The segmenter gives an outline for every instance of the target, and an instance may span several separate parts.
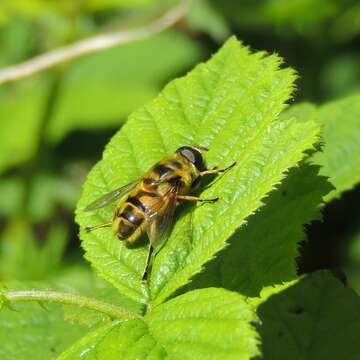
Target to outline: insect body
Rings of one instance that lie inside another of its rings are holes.
[[[125,241],[129,246],[138,240],[142,233],[146,232],[149,238],[149,248],[145,268],[142,279],[146,279],[152,253],[154,249],[158,250],[166,239],[170,231],[174,217],[176,205],[182,200],[191,201],[216,202],[220,198],[204,199],[187,195],[198,185],[204,176],[223,172],[233,167],[235,163],[226,168],[220,169],[215,168],[207,170],[202,153],[208,149],[197,146],[185,146],[179,148],[174,154],[156,164],[138,180],[117,189],[105,195],[86,207],[84,211],[91,211],[105,206],[128,193],[130,194],[118,204],[111,222],[91,227],[84,228],[87,232],[104,227],[112,227],[119,240]]]

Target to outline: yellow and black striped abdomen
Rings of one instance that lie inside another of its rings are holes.
[[[129,244],[134,243],[139,238],[146,228],[148,218],[152,211],[152,206],[155,201],[157,203],[162,201],[162,199],[156,192],[143,190],[145,184],[140,183],[128,197],[125,201],[118,205],[114,218],[114,230],[119,239],[120,240],[125,241]]]
[[[114,230],[119,240],[125,240],[130,243],[134,242],[141,235],[145,220],[145,213],[132,204],[126,201],[119,205],[116,211],[114,218]]]

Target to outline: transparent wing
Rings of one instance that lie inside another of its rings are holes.
[[[85,211],[92,211],[103,207],[113,202],[132,190],[139,182],[139,180],[137,180],[133,182],[107,193],[88,205],[84,210]]]
[[[147,228],[147,232],[149,240],[155,251],[159,250],[169,236],[171,232],[175,217],[175,210],[177,205],[176,200],[178,192],[178,187],[172,187],[169,191],[165,196],[163,201],[159,204],[159,208],[155,210],[155,206],[152,208],[153,214],[149,216],[149,219]]]

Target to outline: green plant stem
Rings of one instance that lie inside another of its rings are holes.
[[[139,317],[139,316],[120,307],[88,297],[67,293],[52,291],[28,290],[24,291],[7,291],[3,293],[8,302],[33,301],[42,301],[59,303],[67,305],[74,305],[91,310],[93,310],[107,315],[113,319],[130,319]]]

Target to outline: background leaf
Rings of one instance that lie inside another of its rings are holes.
[[[115,136],[107,147],[103,158],[90,173],[77,209],[77,220],[81,227],[108,221],[112,216],[110,207],[95,213],[83,213],[82,209],[100,195],[139,177],[154,163],[183,144],[201,144],[210,148],[207,157],[210,166],[226,166],[237,160],[239,165],[217,180],[202,195],[205,199],[221,195],[225,200],[213,205],[198,206],[195,211],[183,208],[170,239],[155,259],[150,282],[152,299],[159,303],[180,287],[186,284],[191,276],[200,271],[203,264],[211,259],[215,253],[225,246],[225,241],[243,222],[245,218],[262,205],[261,200],[283,176],[284,171],[302,159],[304,150],[310,149],[317,138],[318,128],[314,122],[298,123],[293,119],[277,122],[276,118],[290,95],[294,78],[292,70],[279,70],[279,59],[275,56],[264,57],[263,53],[251,54],[232,37],[208,63],[198,66],[188,75],[173,82],[150,104],[134,113],[120,132]],[[87,258],[105,279],[111,282],[122,292],[139,301],[145,301],[148,296],[145,288],[139,281],[145,258],[145,248],[128,249],[116,240],[110,228],[89,234],[81,233]]]
[[[30,303],[28,304],[17,304],[11,306],[17,310],[15,311],[3,306],[0,312],[0,359],[14,359],[23,360],[31,358],[38,359],[54,359],[56,355],[60,353],[87,332],[87,327],[76,324],[72,324],[64,322],[62,306],[53,304],[47,304],[45,309],[36,303]]]
[[[11,167],[17,165],[30,159],[35,153],[37,149],[44,107],[47,95],[48,85],[47,80],[42,77],[38,77],[20,82],[13,86],[0,88],[0,174]]]
[[[231,33],[225,19],[222,14],[215,10],[215,9],[209,0],[196,0],[191,2],[191,6],[186,18],[187,24],[192,31],[202,31],[207,33],[215,40],[220,43],[226,39]]]
[[[259,1],[235,2],[231,0],[225,0],[220,4],[213,0],[214,5],[227,16],[227,18],[240,25],[251,27],[267,28],[276,27],[276,30],[288,31],[287,37],[296,33],[303,35],[314,34],[326,24],[326,20],[337,15],[340,7],[335,0],[321,0],[316,2],[313,0],[298,0],[289,2],[285,0],[269,0]],[[320,7],[314,12],[315,2]]]
[[[165,80],[199,60],[201,52],[199,47],[187,37],[176,31],[169,31],[145,40],[129,44],[95,54],[78,61],[69,67],[63,76],[61,89],[52,119],[47,130],[48,138],[53,142],[58,142],[70,131],[82,129],[92,129],[110,127],[118,127],[124,122],[124,118],[133,110],[153,98],[161,88]]]
[[[359,356],[356,344],[359,331],[359,324],[354,318],[354,314],[358,314],[360,309],[360,299],[351,289],[347,288],[331,275],[323,270],[302,279],[296,284],[277,294],[272,296],[258,308],[258,314],[263,324],[259,328],[263,343],[263,359],[317,359],[355,359]]]
[[[359,296],[360,294],[360,233],[359,222],[357,222],[354,228],[343,240],[346,249],[342,248],[340,253],[341,259],[339,268],[343,270],[346,282]],[[357,219],[359,219],[359,215],[357,213]]]
[[[322,132],[325,144],[322,151],[314,155],[313,162],[322,166],[321,174],[329,177],[330,182],[335,186],[335,190],[330,193],[325,200],[329,201],[337,197],[343,192],[354,187],[354,185],[360,182],[360,95],[355,95],[336,101],[332,102],[320,107],[318,115],[323,127]]]
[[[324,198],[328,202],[338,197],[345,191],[352,189],[356,184],[360,182],[360,120],[360,95],[358,94],[327,103],[318,108],[314,105],[309,103],[301,103],[293,106],[281,116],[294,116],[303,122],[312,119],[317,120],[320,124],[321,128],[322,148],[312,156],[311,162],[321,166],[320,175],[328,177],[329,181],[335,188]]]
[[[323,70],[321,74],[320,82],[323,93],[327,95],[325,100],[332,100],[346,96],[352,95],[360,92],[360,69],[358,65],[359,52],[353,52],[347,53],[329,60]]]
[[[322,199],[332,188],[325,177],[318,176],[319,167],[303,162],[300,166],[291,170],[288,176],[278,188],[270,193],[268,198],[264,199],[265,205],[258,212],[251,216],[247,224],[236,231],[229,241],[230,245],[211,263],[207,266],[205,271],[195,278],[189,287],[194,288],[212,286],[221,286],[248,296],[257,296],[264,286],[277,284],[297,278],[297,272],[296,259],[299,253],[299,243],[305,239],[304,226],[312,221],[320,219],[320,206]]]
[[[112,321],[106,314],[73,305],[64,305],[45,302],[16,303],[12,302],[7,303],[7,299],[2,296],[2,291],[33,290],[51,290],[91,297],[95,299],[104,301],[138,314],[144,311],[141,305],[119,294],[117,290],[97,277],[87,268],[79,266],[72,266],[52,276],[48,276],[47,282],[11,282],[0,284],[0,337],[2,341],[0,347],[0,359],[29,359],[32,355],[36,359],[54,359],[60,353],[89,331]]]
[[[138,314],[141,314],[145,311],[143,305],[136,302],[119,293],[117,289],[112,286],[107,282],[101,279],[90,269],[82,265],[78,265],[69,267],[49,278],[48,281],[52,289],[60,291],[73,293],[97,299],[124,308],[130,312]],[[72,305],[63,305],[64,315],[66,320],[90,327],[104,323],[109,323],[112,319],[108,316],[99,312]]]
[[[8,216],[9,217],[14,216],[21,211],[22,201],[24,196],[25,188],[23,180],[19,177],[10,177],[1,179],[0,184],[0,216],[4,217]]]
[[[79,359],[80,353],[85,360],[101,358],[109,360],[118,359],[199,359],[219,358],[228,360],[235,359],[248,359],[259,353],[257,348],[258,340],[257,335],[251,324],[256,318],[253,312],[240,295],[220,289],[203,289],[205,290],[194,291],[178,297],[160,306],[155,310],[146,315],[143,320],[138,319],[106,326],[87,335],[58,358],[61,360]]]
[[[41,280],[57,271],[59,267],[68,239],[67,229],[61,224],[54,223],[44,234],[44,244],[40,244],[36,239],[29,223],[25,219],[19,218],[11,221],[4,230],[1,237],[0,250],[0,278],[7,280],[13,279],[24,280]]]

